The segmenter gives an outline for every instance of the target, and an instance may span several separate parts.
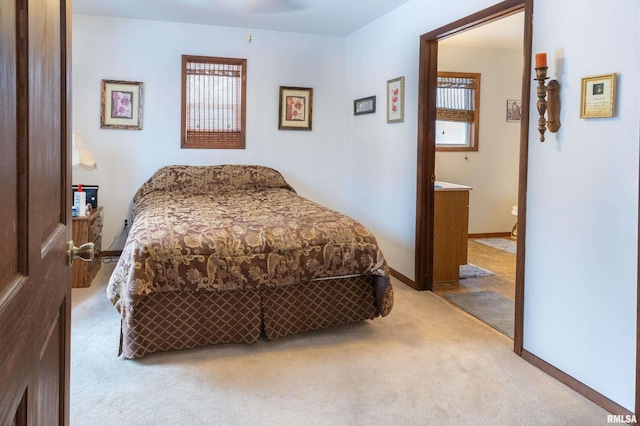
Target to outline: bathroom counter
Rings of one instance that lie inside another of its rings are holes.
[[[473,188],[468,186],[445,182],[435,181],[434,186],[434,231],[433,282],[454,282],[459,280],[459,266],[467,264],[469,205],[469,192]]]
[[[473,189],[472,187],[463,185],[445,182],[440,181],[436,181],[434,184],[434,190],[437,191],[468,191]]]

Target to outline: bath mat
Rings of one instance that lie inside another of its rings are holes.
[[[488,238],[484,239],[475,239],[476,242],[490,246],[516,255],[517,247],[517,242],[514,240],[503,238]]]
[[[491,291],[480,291],[476,292],[456,293],[445,294],[444,297],[452,303],[477,318],[489,325],[498,331],[513,339],[514,329],[515,302],[512,300],[498,293]]]
[[[485,269],[473,264],[469,263],[468,264],[460,266],[460,279],[474,278],[479,277],[484,277],[494,275],[492,271]]]

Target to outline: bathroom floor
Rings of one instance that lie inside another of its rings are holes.
[[[480,291],[487,290],[494,291],[510,299],[515,299],[515,287],[516,255],[477,242],[472,239],[468,239],[468,263],[470,263],[494,272],[494,275],[476,278],[469,278],[449,283],[434,283],[433,292],[441,296],[448,293]]]

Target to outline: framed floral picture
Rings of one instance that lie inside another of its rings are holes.
[[[281,130],[312,130],[312,112],[313,88],[288,87],[280,86],[279,105],[279,124],[278,128]]]
[[[135,82],[112,80],[102,80],[101,115],[101,128],[120,129],[128,129],[141,130],[143,119],[143,82]]]
[[[387,123],[400,122],[404,122],[404,77],[398,77],[398,78],[387,81]]]

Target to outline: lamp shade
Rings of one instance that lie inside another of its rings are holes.
[[[73,133],[72,154],[72,166],[75,168],[84,168],[90,170],[97,168],[96,163],[92,154],[85,146],[82,141],[81,135]]]

